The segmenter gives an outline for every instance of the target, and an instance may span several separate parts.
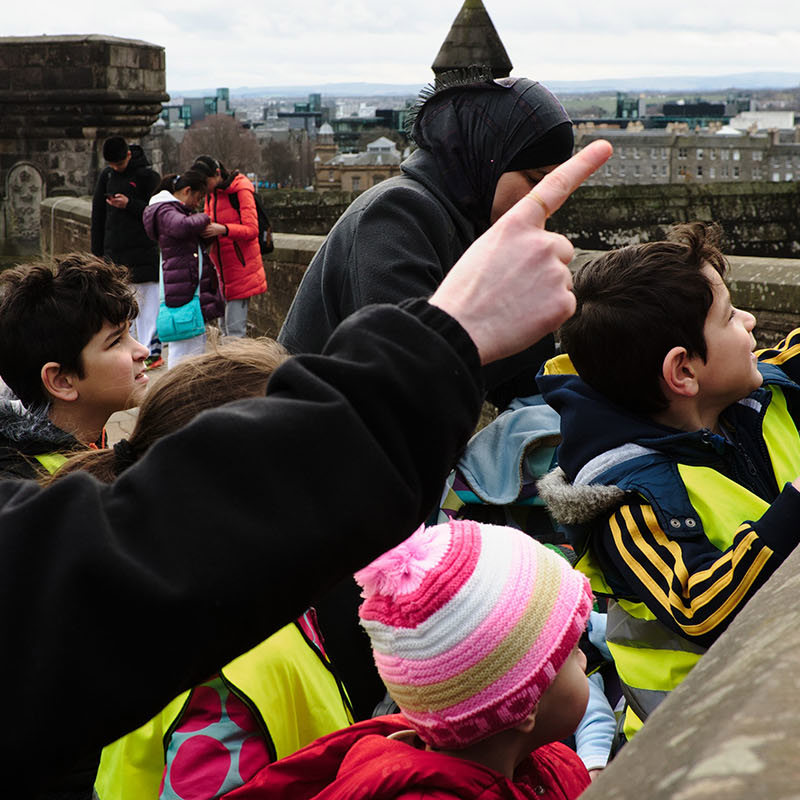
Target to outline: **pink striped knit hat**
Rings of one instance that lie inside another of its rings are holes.
[[[361,622],[371,639],[377,668],[391,696],[425,742],[439,748],[459,749],[520,723],[527,717],[555,677],[582,634],[592,606],[592,596],[587,579],[569,566],[566,560],[518,530],[465,520],[419,529],[410,538],[355,574],[365,599],[359,610]]]

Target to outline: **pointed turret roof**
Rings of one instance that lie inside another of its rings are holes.
[[[450,70],[466,68],[475,65],[490,66],[494,78],[508,77],[512,68],[512,64],[496,30],[481,0],[465,0],[441,48],[432,65],[433,72],[437,75]]]

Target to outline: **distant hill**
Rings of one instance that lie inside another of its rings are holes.
[[[331,83],[318,85],[243,87],[230,88],[230,97],[264,97],[268,96],[283,97],[297,97],[305,99],[310,93],[319,93],[341,97],[350,96],[358,97],[369,96],[392,96],[415,95],[420,91],[423,85],[411,84],[383,84],[362,82],[364,83]],[[217,89],[203,89],[183,91],[170,89],[169,93],[175,97],[194,97],[213,96]]]
[[[542,79],[543,83],[557,93],[575,93],[621,91],[673,91],[688,92],[719,91],[729,89],[786,89],[800,86],[800,72],[750,72],[717,76],[686,76],[595,79],[578,81],[561,81]],[[230,87],[231,97],[296,97],[303,98],[314,92],[341,97],[350,96],[393,96],[416,95],[422,87],[415,84],[387,84],[362,82],[358,83],[331,83],[315,85],[289,86]],[[170,94],[174,97],[214,96],[216,88],[183,91],[170,89]]]

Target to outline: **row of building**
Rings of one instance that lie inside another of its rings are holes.
[[[776,182],[800,180],[800,125],[790,130],[740,131],[727,126],[716,131],[603,129],[582,125],[575,130],[575,147],[576,151],[598,138],[608,139],[614,147],[614,154],[605,165],[586,181],[587,185],[614,185],[737,182],[741,181]],[[389,138],[381,137],[367,145],[366,151],[361,153],[338,153],[331,126],[323,125],[318,133],[315,148],[315,189],[319,191],[361,191],[400,172],[400,163],[404,155]]]

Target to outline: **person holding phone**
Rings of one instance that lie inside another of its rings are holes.
[[[128,268],[135,291],[140,313],[134,323],[135,338],[150,347],[146,364],[149,369],[162,365],[161,345],[156,336],[156,319],[158,311],[158,249],[156,243],[148,237],[144,230],[142,216],[151,196],[157,188],[160,180],[160,174],[152,169],[144,152],[138,144],[128,144],[122,136],[112,136],[103,143],[102,153],[107,165],[99,174],[92,202],[91,252]]]

